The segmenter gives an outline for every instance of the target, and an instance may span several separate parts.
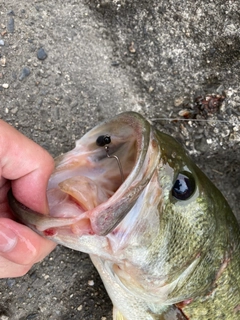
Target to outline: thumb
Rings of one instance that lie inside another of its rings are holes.
[[[43,238],[37,234],[27,227],[20,224],[12,220],[5,218],[1,218],[0,221],[0,278],[7,277],[13,277],[22,275],[26,273],[31,267],[35,263],[41,260],[53,250],[55,246],[53,242]],[[19,265],[18,269],[16,269],[16,265]],[[13,270],[10,269],[14,266]]]

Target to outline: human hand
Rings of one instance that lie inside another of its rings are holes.
[[[0,278],[22,276],[31,268],[33,264],[41,260],[53,250],[55,244],[49,240],[43,238],[27,227],[20,224],[15,221],[7,202],[7,193],[11,186],[15,198],[28,207],[36,211],[47,214],[48,208],[46,194],[46,189],[48,180],[54,167],[54,162],[51,156],[43,149],[6,123],[0,119]]]

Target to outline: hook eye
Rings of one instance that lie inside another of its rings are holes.
[[[106,145],[111,143],[111,137],[108,135],[102,135],[98,137],[96,141],[96,143],[97,145],[102,147]]]

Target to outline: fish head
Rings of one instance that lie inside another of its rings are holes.
[[[134,112],[125,112],[95,127],[78,140],[74,149],[57,158],[55,170],[49,181],[47,193],[49,205],[49,215],[41,215],[23,206],[10,195],[10,204],[18,219],[42,235],[70,248],[88,253],[92,256],[99,270],[103,268],[128,291],[150,301],[171,304],[181,301],[187,301],[208,290],[216,276],[219,265],[232,245],[231,230],[235,224],[230,208],[221,193],[199,169],[186,153],[183,147],[173,138],[157,130],[140,115]],[[111,284],[107,290],[111,292]]]

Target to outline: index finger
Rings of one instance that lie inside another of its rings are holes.
[[[54,167],[54,163],[53,159],[48,152],[28,138],[0,119],[0,175],[6,179],[12,180],[12,188],[14,196],[23,204],[32,209],[39,212],[46,213],[48,209],[46,195],[46,191],[48,180]]]

